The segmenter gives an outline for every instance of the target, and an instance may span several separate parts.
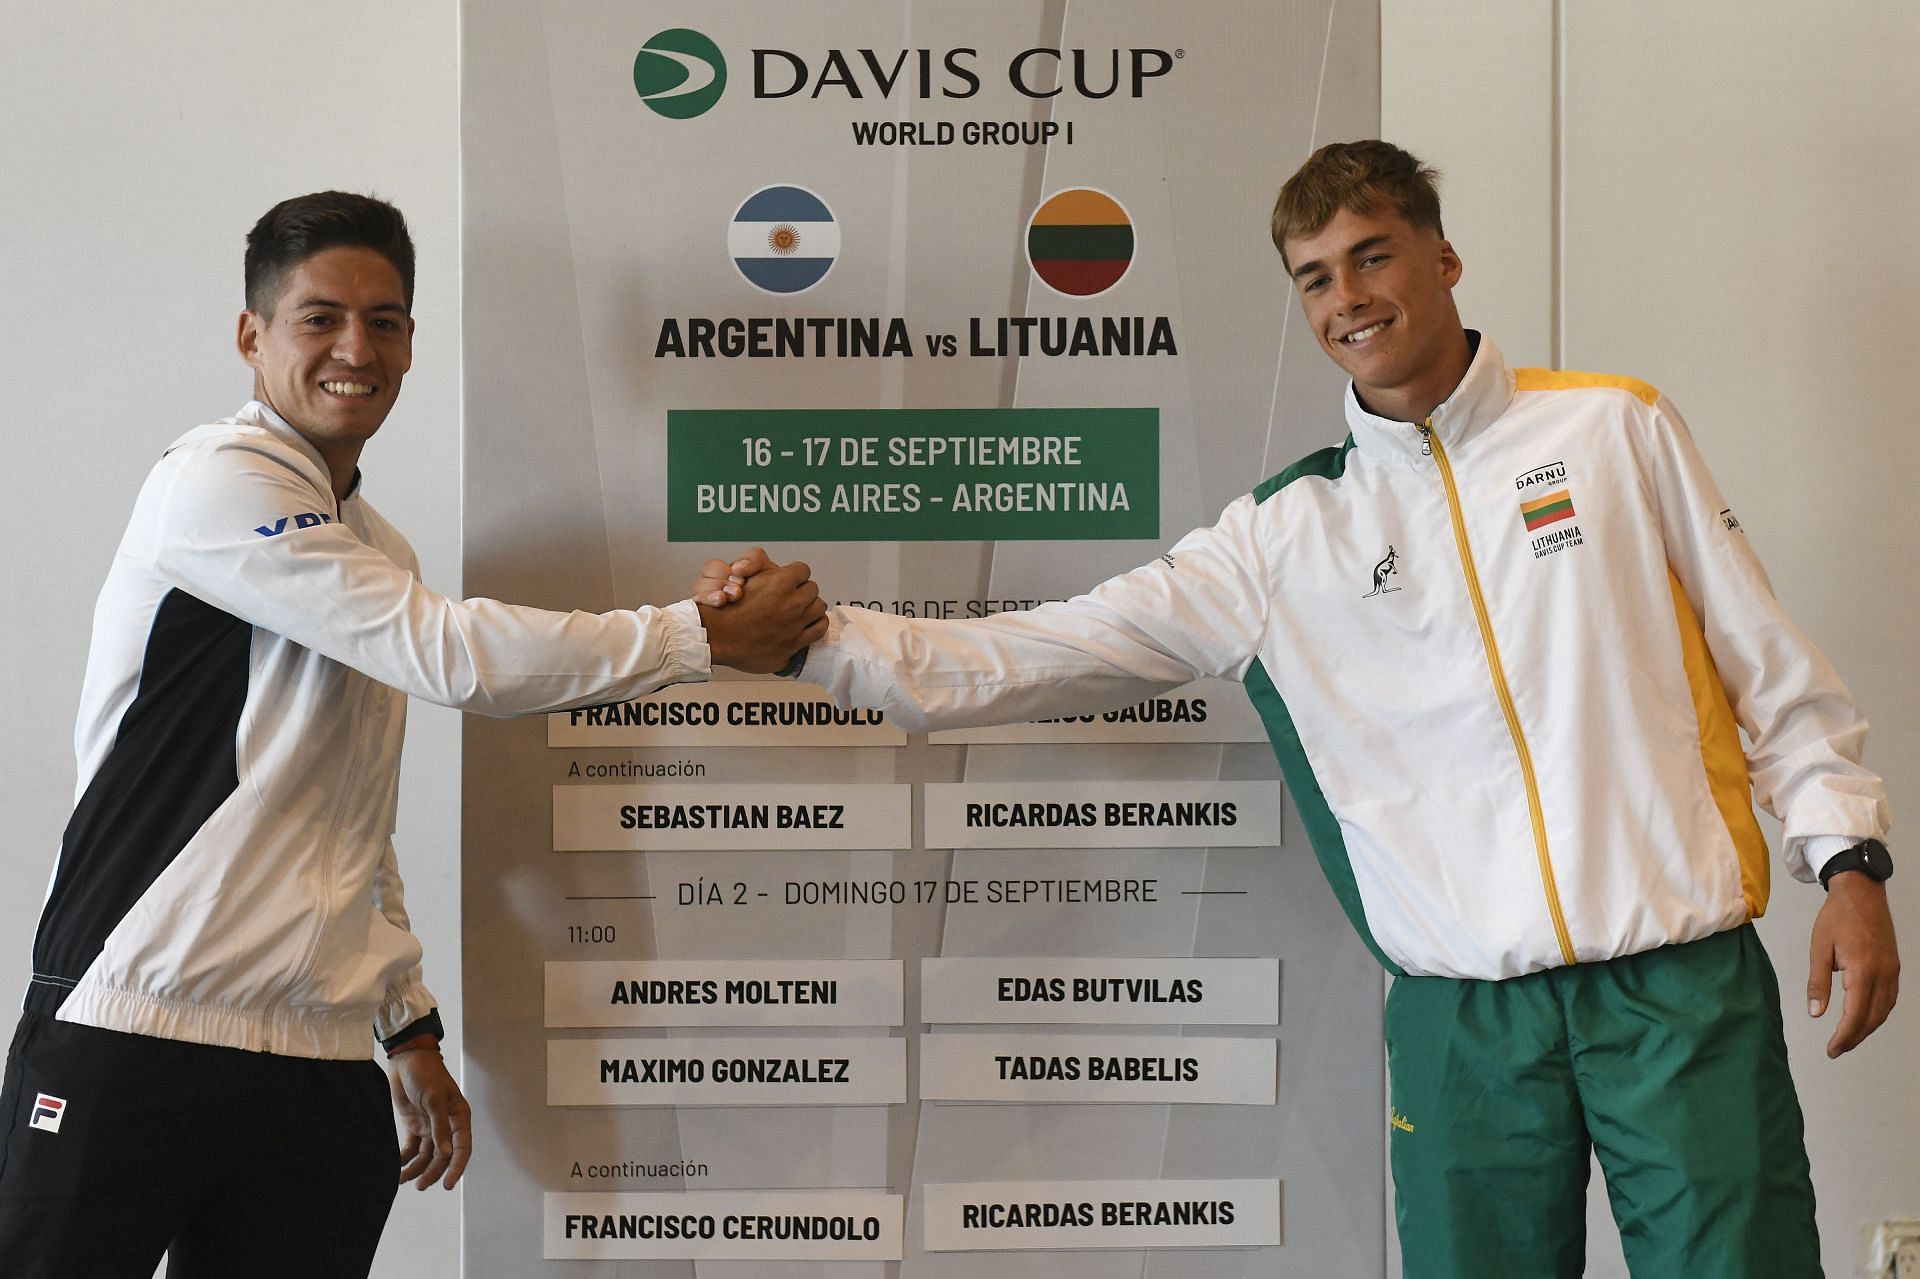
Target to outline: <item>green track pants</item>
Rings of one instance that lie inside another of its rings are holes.
[[[1598,1153],[1630,1272],[1638,1279],[1818,1279],[1820,1268],[1801,1112],[1789,1077],[1775,974],[1751,925],[1701,941],[1496,982],[1427,977],[1396,979],[1388,997],[1386,1025],[1392,1083],[1390,1146],[1406,1279],[1574,1279],[1583,1274],[1589,1148]]]

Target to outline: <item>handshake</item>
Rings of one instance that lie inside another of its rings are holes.
[[[796,561],[783,566],[774,564],[763,549],[755,547],[730,562],[714,558],[705,564],[691,591],[708,637],[712,663],[754,673],[779,672],[827,632],[826,607],[805,563]]]

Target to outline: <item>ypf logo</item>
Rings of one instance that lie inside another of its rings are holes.
[[[30,1120],[30,1128],[58,1133],[67,1103],[65,1100],[44,1094],[37,1094]]]
[[[690,119],[702,115],[716,104],[724,92],[727,79],[726,61],[719,48],[707,37],[691,29],[675,28],[660,32],[643,45],[633,64],[634,86],[643,102],[655,113],[671,119]]]

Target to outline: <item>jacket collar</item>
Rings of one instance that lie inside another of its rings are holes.
[[[316,467],[320,489],[325,492],[331,493],[331,472],[324,459],[310,441],[265,402],[256,399],[248,401],[235,416],[236,420],[266,429],[298,452]],[[344,500],[350,500],[357,496],[362,478],[361,470],[357,466]]]
[[[1477,346],[1466,374],[1446,400],[1435,409],[1430,419],[1432,431],[1450,451],[1478,433],[1506,412],[1514,396],[1515,378],[1494,342],[1471,329],[1467,337]],[[1361,403],[1350,381],[1345,396],[1346,420],[1357,449],[1379,457],[1421,458],[1424,442],[1419,425],[1381,417],[1369,412]]]

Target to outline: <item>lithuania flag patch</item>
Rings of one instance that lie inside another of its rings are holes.
[[[1569,490],[1562,489],[1529,501],[1523,501],[1520,508],[1526,528],[1530,532],[1552,523],[1574,517],[1575,513]]]

